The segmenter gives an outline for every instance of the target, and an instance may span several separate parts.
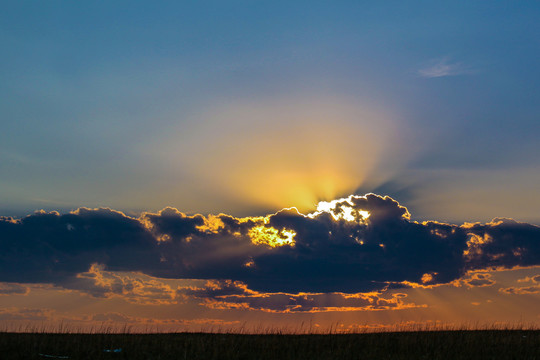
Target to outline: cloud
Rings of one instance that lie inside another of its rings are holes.
[[[3,295],[26,295],[30,292],[29,287],[16,283],[0,283],[0,296]]]
[[[492,278],[492,274],[485,272],[480,272],[477,270],[469,270],[459,278],[447,283],[438,282],[434,281],[438,273],[428,273],[424,274],[420,282],[405,281],[399,282],[388,282],[389,289],[398,288],[411,288],[432,289],[436,287],[447,285],[452,285],[456,287],[466,286],[470,288],[477,287],[486,287],[494,285],[497,282]]]
[[[24,308],[13,308],[6,308],[0,309],[0,320],[5,321],[16,321],[20,320],[31,321],[47,321],[53,318],[54,310],[46,309]]]
[[[102,313],[96,314],[91,317],[91,321],[108,322],[133,323],[137,321],[138,320],[134,318],[121,313],[114,312],[111,312],[107,313]]]
[[[535,294],[540,293],[540,285],[532,285],[534,286],[520,287],[513,287],[503,288],[499,289],[500,292],[508,294],[517,294],[521,295],[526,294]]]
[[[114,312],[108,312],[106,313],[99,313],[91,316],[87,316],[84,320],[88,322],[97,322],[111,324],[118,324],[151,325],[155,326],[162,325],[185,325],[189,326],[196,325],[207,325],[220,326],[237,324],[241,321],[236,320],[230,321],[220,319],[205,318],[191,319],[175,319],[169,318],[165,319],[161,319],[153,317],[142,317],[130,316],[122,313]],[[127,328],[137,330],[137,327],[131,327]],[[126,328],[119,328],[122,332]],[[81,321],[80,319],[74,319],[76,320]],[[110,330],[117,330],[113,328]]]
[[[156,240],[146,229],[140,221],[110,209],[92,209],[82,208],[70,213],[62,215],[56,212],[48,212],[40,211],[16,221],[0,219],[0,276],[2,281],[34,283],[53,283],[57,284],[82,272],[89,271],[91,263],[104,263],[112,270],[131,270],[150,271],[159,265],[159,254],[157,254]]]
[[[275,313],[327,312],[332,311],[357,311],[396,310],[417,307],[425,307],[425,305],[418,305],[405,302],[406,294],[398,293],[384,295],[378,292],[350,294],[340,293],[300,293],[296,294],[284,293],[264,293],[251,290],[242,282],[226,280],[224,281],[208,281],[205,286],[180,288],[179,291],[182,295],[201,300],[201,305],[214,309],[233,309],[256,310]]]
[[[518,283],[529,283],[529,285],[520,287],[513,287],[503,288],[499,289],[500,292],[508,294],[535,294],[540,293],[540,275],[534,275],[536,276],[528,277],[521,279],[517,280]]]
[[[492,279],[492,275],[489,273],[474,272],[467,277],[461,280],[461,282],[465,284],[469,287],[486,287],[494,285],[496,282]]]
[[[540,283],[540,275],[535,275],[531,277],[528,276],[522,279],[518,279],[517,282],[521,283],[526,282]]]
[[[316,212],[303,214],[292,208],[262,217],[239,218],[224,214],[206,216],[185,214],[176,209],[167,208],[157,213],[143,213],[137,218],[109,209],[94,209],[82,208],[67,214],[40,211],[20,219],[0,218],[0,281],[14,283],[49,283],[86,292],[101,297],[124,296],[134,302],[175,302],[174,289],[157,282],[154,278],[226,280],[239,281],[256,294],[240,293],[252,299],[248,306],[256,307],[257,294],[276,293],[276,304],[286,294],[313,293],[366,293],[415,283],[426,286],[449,283],[463,277],[471,270],[540,265],[540,227],[507,219],[495,219],[488,224],[467,223],[460,226],[432,221],[420,223],[412,220],[408,210],[392,198],[368,194],[364,196],[353,196],[322,204]],[[489,285],[491,279],[476,277],[467,283],[472,286]],[[153,277],[118,277],[114,272],[135,272]],[[226,286],[220,286],[219,291],[228,290]],[[355,306],[364,307],[358,299]]]
[[[66,281],[62,285],[67,288],[82,291],[94,297],[102,298],[119,297],[131,303],[144,304],[168,304],[177,303],[176,292],[170,285],[156,279],[136,273],[130,273],[124,274],[115,272],[105,271],[102,265],[93,264],[88,272],[77,274],[76,278]]]
[[[461,75],[471,73],[471,70],[464,65],[463,63],[459,62],[450,62],[448,58],[439,59],[433,60],[426,66],[418,70],[417,73],[420,76],[426,78],[434,78],[452,76]]]
[[[467,261],[466,267],[473,269],[478,269],[484,267],[495,267],[510,268],[518,266],[532,266],[540,264],[540,228],[537,226],[516,221],[512,219],[497,218],[486,224],[466,224],[462,227],[466,229],[469,239],[467,243],[468,248],[465,254]]]
[[[100,312],[75,315],[47,308],[7,307],[0,309],[0,331],[12,331],[19,332],[23,328],[27,331],[56,333],[72,329],[76,332],[84,332],[93,333],[98,332],[117,333],[159,331],[171,332],[190,331],[201,331],[224,327],[228,330],[231,326],[240,324],[240,320],[227,320],[215,318],[176,319],[169,317],[162,318],[158,316],[144,317],[121,312]]]

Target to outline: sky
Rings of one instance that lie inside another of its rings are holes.
[[[226,1],[88,1],[7,2],[0,13],[0,280],[0,328],[51,327],[61,322],[79,329],[112,326],[159,330],[194,330],[286,328],[301,331],[339,326],[342,331],[428,324],[540,323],[540,211],[540,67],[540,4],[535,1],[406,1]]]

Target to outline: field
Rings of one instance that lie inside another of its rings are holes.
[[[427,359],[431,360],[442,359],[540,359],[540,330],[457,330],[455,331],[420,331],[353,334],[311,334],[297,335],[269,334],[259,335],[237,334],[182,333],[172,334],[61,334],[39,333],[0,333],[0,359],[184,359],[258,359],[378,359]]]

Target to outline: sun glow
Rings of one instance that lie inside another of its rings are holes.
[[[171,132],[171,140],[149,149],[168,165],[175,164],[183,179],[191,179],[193,186],[191,190],[184,188],[174,190],[183,203],[194,202],[199,211],[210,212],[225,210],[244,214],[245,209],[254,207],[258,210],[276,210],[289,206],[295,206],[302,212],[309,212],[320,199],[331,200],[342,194],[353,192],[368,181],[376,181],[387,173],[376,173],[380,162],[393,148],[396,143],[388,129],[397,126],[392,120],[394,116],[372,105],[360,105],[346,98],[316,95],[305,97],[292,96],[241,101],[221,105],[195,117],[176,132]],[[205,139],[205,145],[201,146],[199,139]]]

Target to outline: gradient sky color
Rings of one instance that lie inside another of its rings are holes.
[[[540,4],[536,1],[377,1],[159,1],[95,1],[91,2],[29,1],[4,3],[0,15],[0,234],[0,321],[60,321],[91,326],[103,322],[189,327],[236,326],[241,323],[295,326],[300,321],[326,326],[340,321],[347,327],[449,321],[511,322],[526,318],[538,325],[540,313],[534,308],[539,299],[540,151]],[[330,208],[316,214],[317,203],[351,196],[357,203],[336,205],[333,211],[368,211],[369,218],[355,217],[353,223],[332,216]],[[296,244],[270,248],[263,236],[285,238],[284,231],[294,231]],[[380,256],[380,261],[359,264],[345,255]],[[303,276],[297,279],[275,269],[279,263]],[[447,265],[444,269],[429,261],[432,257]],[[176,251],[192,254],[166,257]],[[343,269],[354,268],[353,276]]]

